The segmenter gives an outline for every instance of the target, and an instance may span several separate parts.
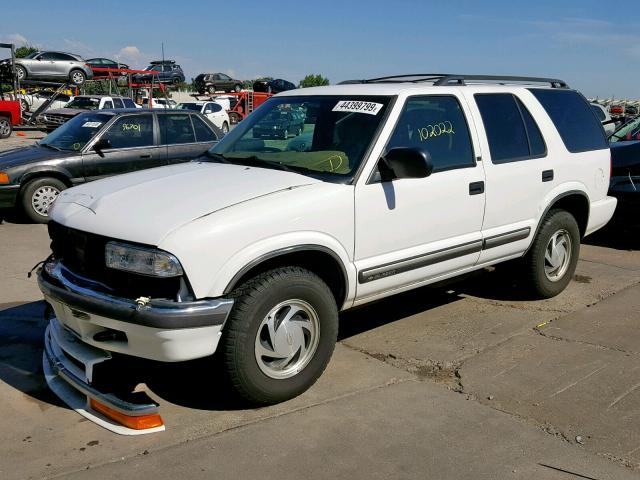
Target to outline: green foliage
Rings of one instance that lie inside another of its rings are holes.
[[[16,48],[15,53],[16,58],[23,58],[33,53],[38,51],[38,49],[33,46],[27,45]]]
[[[330,85],[329,79],[319,74],[308,74],[304,79],[300,81],[299,87],[301,88]]]

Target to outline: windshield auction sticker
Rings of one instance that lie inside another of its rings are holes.
[[[92,121],[86,121],[82,126],[82,127],[89,128],[96,128],[101,126],[102,124],[102,122]]]
[[[373,115],[377,115],[383,106],[383,104],[371,102],[358,101],[344,100],[340,100],[331,111],[342,112],[359,113],[363,113]]]

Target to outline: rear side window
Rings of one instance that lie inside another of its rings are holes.
[[[608,146],[602,126],[596,117],[588,102],[578,93],[572,90],[550,89],[529,89],[542,105],[555,125],[568,151],[575,153],[593,150],[606,149]]]
[[[136,106],[133,100],[129,98],[124,98],[123,101],[126,108],[136,108]]]
[[[408,98],[405,106],[387,146],[387,151],[396,147],[414,147],[429,153],[434,165],[434,172],[467,167],[475,167],[475,163],[469,131],[464,113],[457,99],[452,96],[417,96]]]
[[[605,120],[606,118],[604,111],[598,106],[596,105],[591,105],[591,107],[593,111],[601,122]]]
[[[195,136],[189,114],[162,114],[158,116],[161,144],[176,144],[195,143]]]
[[[197,142],[212,142],[217,140],[216,136],[213,132],[205,123],[202,119],[194,115],[192,118],[194,129],[195,129],[196,139]]]
[[[546,148],[538,127],[523,103],[511,94],[476,94],[475,99],[481,114],[489,145],[492,163],[498,164],[529,159],[545,155]]]
[[[121,99],[117,98],[114,98],[113,100],[115,108],[117,109],[120,108],[124,108],[124,105]]]

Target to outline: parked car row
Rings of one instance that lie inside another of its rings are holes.
[[[0,153],[0,208],[21,208],[33,222],[46,222],[48,208],[62,190],[72,186],[122,173],[188,161],[204,153],[224,134],[204,116],[191,111],[124,109],[122,110],[96,110],[79,112],[72,118],[35,145]]]

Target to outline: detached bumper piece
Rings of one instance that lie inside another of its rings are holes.
[[[159,405],[142,392],[137,392],[135,401],[126,400],[112,393],[103,393],[91,385],[95,365],[111,360],[111,353],[91,346],[81,341],[71,332],[63,327],[54,317],[45,331],[45,348],[43,356],[43,366],[46,380],[51,390],[71,408],[86,418],[115,433],[126,435],[136,435],[156,432],[166,430],[158,411]]]

